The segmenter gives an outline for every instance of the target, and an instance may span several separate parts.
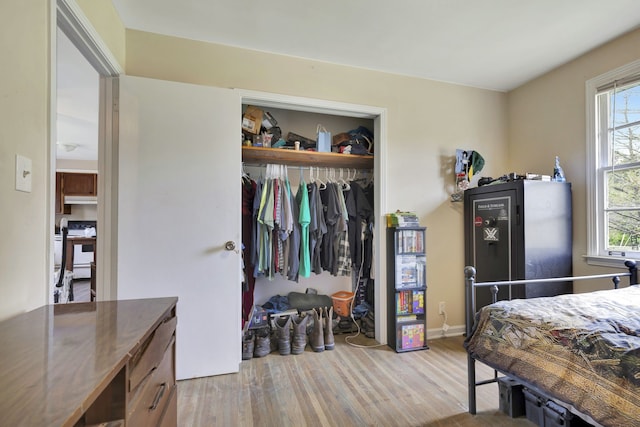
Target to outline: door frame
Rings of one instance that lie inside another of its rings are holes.
[[[292,110],[306,112],[373,119],[374,125],[375,154],[374,159],[374,215],[375,219],[374,236],[375,255],[374,260],[374,282],[375,340],[386,345],[387,337],[387,321],[386,264],[380,260],[386,260],[386,221],[385,212],[387,212],[387,182],[386,178],[387,164],[387,108],[302,97],[247,90],[237,89],[240,95],[241,103],[266,107]]]
[[[118,76],[125,72],[78,5],[75,0],[52,0],[51,15],[50,49],[51,53],[50,70],[50,134],[49,195],[49,205],[50,231],[47,237],[49,250],[49,283],[53,283],[53,256],[55,217],[55,182],[56,146],[55,141],[57,116],[56,63],[56,30],[60,29],[94,68],[100,76],[100,90],[98,156],[98,194],[97,217],[101,237],[97,240],[96,257],[97,270],[96,285],[97,300],[107,300],[116,299],[116,274],[117,270],[115,252],[117,248],[117,203],[113,202],[117,199],[117,127],[118,123],[117,110]],[[53,303],[53,296],[48,285],[46,302]]]

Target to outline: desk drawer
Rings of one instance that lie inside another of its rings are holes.
[[[166,319],[160,324],[149,339],[143,344],[138,352],[132,357],[129,367],[129,392],[133,391],[153,370],[157,368],[163,357],[169,345],[174,338],[176,328],[177,318],[174,316]]]
[[[151,375],[147,376],[140,385],[140,389],[133,395],[128,411],[130,415],[127,419],[127,426],[157,426],[162,416],[167,410],[167,403],[173,401],[172,398],[176,386],[174,368],[174,353],[172,348],[168,348],[161,362]]]

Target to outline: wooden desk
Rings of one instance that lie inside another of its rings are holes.
[[[147,299],[49,305],[14,317],[0,323],[0,412],[3,426],[81,426],[102,424],[136,426],[147,425],[176,427],[177,423],[177,392],[175,382],[175,335],[177,298]]]
[[[93,261],[95,264],[96,256],[96,237],[72,236],[67,236],[66,245],[66,252],[67,256],[66,261],[66,270],[73,271],[74,259],[74,249],[76,245],[93,245]]]

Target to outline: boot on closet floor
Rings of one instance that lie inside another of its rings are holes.
[[[270,331],[268,327],[264,328],[261,328],[256,331],[254,349],[254,357],[263,357],[267,355],[272,351],[271,346],[271,335]]]
[[[326,316],[324,319],[324,323],[323,327],[324,331],[324,345],[326,350],[333,350],[335,347],[335,343],[333,331],[333,306],[328,309],[325,306],[325,312]]]
[[[308,339],[306,330],[309,316],[295,316],[292,321],[293,323],[293,338],[291,346],[291,353],[295,355],[303,353],[307,344]]]
[[[325,350],[324,336],[323,327],[323,310],[321,306],[317,311],[315,308],[312,310],[314,319],[314,323],[313,328],[310,339],[312,349],[316,352],[321,352]]]
[[[291,354],[291,319],[290,315],[285,317],[279,317],[275,320],[275,324],[277,333],[278,347],[280,355],[287,355]]]
[[[243,335],[242,348],[242,360],[248,360],[253,357],[254,349],[254,335],[252,331],[248,331]]]

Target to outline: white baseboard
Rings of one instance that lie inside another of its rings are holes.
[[[458,325],[456,326],[449,326],[446,332],[443,332],[442,328],[432,329],[427,329],[427,339],[435,339],[449,337],[458,336],[462,336],[465,332],[465,325]]]

